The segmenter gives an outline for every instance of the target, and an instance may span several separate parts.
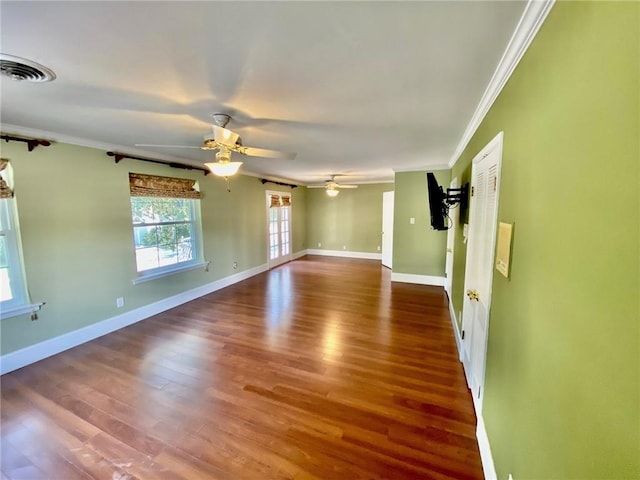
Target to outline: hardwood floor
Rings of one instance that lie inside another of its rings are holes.
[[[475,431],[475,418],[471,399],[457,354],[443,288],[390,282],[390,272],[375,261],[308,256],[2,377],[1,431],[2,479],[258,479],[483,479]]]

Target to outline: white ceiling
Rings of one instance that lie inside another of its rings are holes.
[[[41,63],[55,72],[58,79],[49,83],[16,82],[1,78],[1,120],[6,134],[10,125],[116,145],[122,151],[199,165],[212,159],[212,153],[195,149],[133,148],[136,143],[201,145],[204,133],[210,133],[211,113],[224,111],[233,117],[227,128],[239,132],[245,145],[299,153],[294,161],[253,158],[234,154],[234,159],[244,161],[243,172],[307,184],[321,182],[333,174],[346,174],[338,179],[345,183],[392,181],[394,171],[422,170],[446,165],[451,159],[527,4],[513,1],[378,2],[0,2],[1,52]]]

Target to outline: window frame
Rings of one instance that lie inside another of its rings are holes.
[[[27,283],[26,273],[25,273],[16,198],[0,198],[0,235],[5,241],[8,274],[13,296],[10,300],[0,301],[0,320],[38,311],[44,303],[31,303]]]
[[[132,281],[134,285],[155,279],[202,267],[208,267],[209,262],[203,260],[203,250],[201,213],[200,202],[200,198],[186,198],[162,196],[153,196],[130,196],[130,203],[131,210],[130,215],[133,238],[134,260],[136,272],[136,278]],[[179,225],[177,224],[189,224],[191,228],[191,235],[190,240],[192,251],[192,258],[188,260],[139,271],[138,268],[138,249],[136,246],[136,236],[135,232],[137,227],[148,226]],[[141,198],[155,200],[188,201],[190,206],[190,219],[186,221],[177,220],[162,221],[146,223],[136,223],[133,216],[133,202],[137,199]]]

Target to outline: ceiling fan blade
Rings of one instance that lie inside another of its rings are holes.
[[[176,145],[151,144],[134,144],[134,146],[139,147],[152,147],[173,148],[186,148],[199,149],[202,147],[198,146]]]
[[[261,148],[249,147],[241,147],[239,150],[240,153],[250,156],[262,157],[267,158],[274,158],[292,160],[296,158],[297,153],[293,152],[284,152],[266,149]]]
[[[217,143],[228,146],[235,146],[239,138],[239,134],[220,126],[216,125],[212,125],[214,135],[214,139]]]
[[[307,188],[326,188],[326,186],[324,185],[308,185]]]
[[[346,189],[353,189],[358,188],[358,185],[351,185],[337,184],[336,186],[337,188]]]

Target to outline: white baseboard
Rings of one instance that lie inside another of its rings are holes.
[[[438,286],[444,286],[445,281],[445,277],[401,273],[392,272],[391,277],[391,282],[397,282],[418,284]]]
[[[329,256],[338,257],[355,258],[362,259],[381,260],[382,258],[381,253],[357,252],[352,251],[336,250],[327,250],[313,249],[309,249],[306,251],[308,255],[314,255]]]
[[[295,260],[304,256],[308,254],[308,250],[305,249],[294,253],[292,255],[292,260]]]
[[[477,415],[477,424],[476,435],[478,443],[484,475],[485,480],[497,480],[497,476],[487,433],[485,427],[484,421],[482,415]]]
[[[461,333],[459,328],[452,301],[451,301],[450,297],[448,298],[450,318],[452,323],[453,330],[460,362],[464,361],[463,360],[463,350]]]
[[[99,337],[135,323],[200,297],[244,280],[268,270],[268,265],[264,264],[232,275],[210,283],[161,300],[153,303],[98,322],[79,329],[1,356],[0,361],[0,374],[4,374],[31,364]]]

